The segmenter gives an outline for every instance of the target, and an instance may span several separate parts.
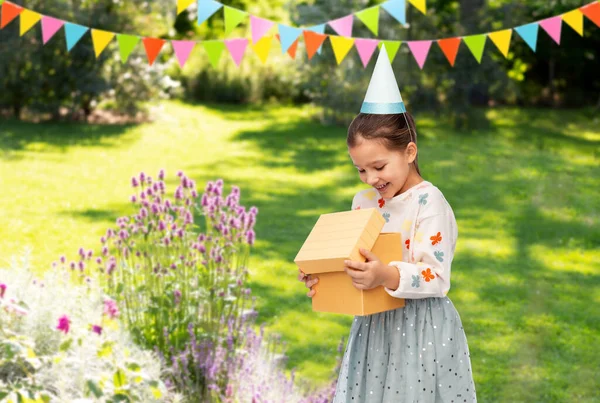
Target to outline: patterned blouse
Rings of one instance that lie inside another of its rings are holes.
[[[369,208],[378,208],[386,222],[381,232],[401,232],[403,241],[403,260],[388,263],[398,268],[400,276],[400,283],[397,290],[385,289],[392,297],[414,299],[446,296],[450,288],[451,263],[453,259],[458,233],[455,217],[451,207],[439,189],[427,181],[425,181],[390,199],[383,199],[375,189],[366,189],[356,194],[353,200],[352,209]]]

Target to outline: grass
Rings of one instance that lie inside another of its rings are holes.
[[[251,287],[258,298],[259,320],[288,343],[289,368],[297,368],[299,376],[316,384],[327,381],[336,362],[336,348],[349,329],[351,317],[312,312],[303,287],[297,280],[293,259],[319,214],[349,209],[353,193],[363,188],[346,153],[344,128],[325,127],[311,121],[306,108],[197,106],[168,102],[155,111],[156,122],[137,126],[110,126],[0,122],[0,212],[0,256],[6,260],[30,244],[37,267],[45,268],[63,252],[74,255],[79,246],[96,247],[100,236],[120,216],[131,212],[129,178],[142,170],[153,175],[166,167],[172,189],[176,171],[181,169],[201,184],[219,177],[242,188],[242,204],[260,208],[257,227],[258,242],[251,259]],[[420,166],[425,178],[438,186],[454,208],[460,230],[450,296],[460,312],[468,339],[480,402],[593,402],[597,397],[596,373],[600,360],[597,347],[600,343],[600,191],[600,131],[597,118],[587,111],[493,109],[480,112],[480,129],[461,133],[450,129],[443,121],[419,115]]]

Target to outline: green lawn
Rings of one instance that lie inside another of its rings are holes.
[[[197,106],[168,102],[154,113],[156,122],[137,126],[109,126],[23,123],[0,121],[0,256],[6,260],[27,245],[33,247],[34,264],[43,270],[64,251],[74,255],[79,246],[96,247],[100,236],[119,216],[129,213],[130,177],[142,170],[153,175],[165,167],[172,187],[176,171],[181,169],[200,184],[218,178],[242,188],[242,204],[260,208],[257,227],[258,242],[251,259],[251,286],[258,297],[259,319],[288,342],[289,368],[296,367],[300,376],[317,384],[326,382],[335,364],[337,344],[348,333],[351,317],[313,313],[302,285],[297,280],[293,259],[319,214],[349,209],[353,194],[363,187],[346,153],[344,128],[324,127],[309,120],[307,109]],[[420,166],[425,178],[440,187],[453,207],[460,227],[450,295],[462,317],[469,342],[478,395],[481,402],[597,402],[597,371],[600,366],[600,211],[600,124],[591,111],[564,111],[499,109],[481,112],[481,129],[460,133],[431,117],[419,116],[417,120],[420,136]]]

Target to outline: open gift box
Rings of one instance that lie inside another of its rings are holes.
[[[312,300],[313,311],[337,313],[363,316],[404,307],[404,300],[390,296],[382,286],[367,290],[359,290],[353,286],[351,277],[347,275],[344,269],[344,260],[366,261],[358,249],[362,248],[372,251],[384,264],[402,260],[402,238],[400,233],[380,233],[386,221],[376,208],[372,208],[321,215],[294,260],[303,273],[316,275],[320,280],[315,286],[316,293]]]

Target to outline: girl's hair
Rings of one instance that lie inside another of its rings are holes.
[[[413,118],[409,112],[397,114],[371,114],[359,113],[351,123],[348,130],[347,143],[349,148],[356,146],[359,141],[359,137],[370,140],[372,139],[381,141],[384,146],[391,150],[404,151],[410,142],[417,144],[417,134],[415,124]],[[418,174],[420,175],[420,171],[418,165],[418,154],[413,163]]]

